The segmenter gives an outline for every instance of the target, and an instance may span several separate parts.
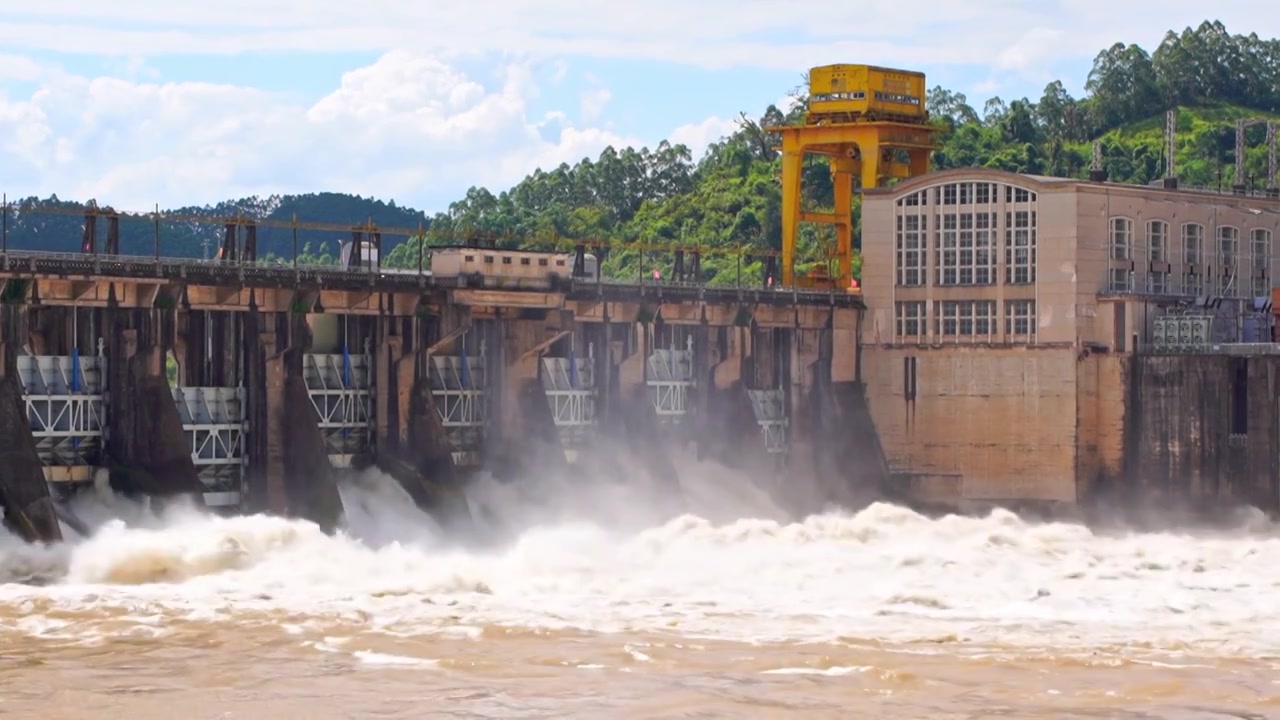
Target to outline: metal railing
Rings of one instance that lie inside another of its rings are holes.
[[[104,268],[136,277],[156,265],[165,268],[240,268],[248,277],[289,279],[327,278],[343,281],[375,275],[385,287],[402,287],[414,282],[448,287],[459,282],[423,281],[431,276],[425,261],[433,246],[473,245],[515,250],[512,243],[566,252],[635,251],[644,256],[640,264],[660,266],[676,274],[699,273],[700,259],[734,255],[742,263],[780,257],[782,252],[752,245],[700,245],[696,243],[595,238],[563,237],[556,233],[519,236],[481,232],[466,228],[435,229],[427,226],[425,214],[417,227],[382,227],[369,218],[357,223],[320,223],[264,217],[238,210],[233,218],[155,210],[139,211],[118,210],[91,201],[84,204],[51,204],[33,199],[13,200],[0,196],[0,246],[1,272],[14,272],[8,265],[10,259],[27,260],[26,270],[38,265],[43,273],[69,267],[68,273],[85,271],[81,261],[105,262]],[[333,264],[298,263],[300,248],[316,241],[315,233],[326,234],[319,241],[324,248],[331,241],[372,241],[383,259],[400,244],[393,238],[424,238],[416,251],[416,267],[371,269]],[[31,214],[82,220],[84,254],[12,249],[10,237]],[[638,277],[574,278],[578,287],[585,283],[616,287],[711,288],[715,294],[730,290],[751,290],[756,283],[710,286],[703,282],[653,278],[641,272]],[[206,255],[215,246],[228,251],[227,259],[201,260],[188,255],[178,259],[165,255],[168,229],[176,225],[187,230],[203,226],[208,232],[201,243]],[[278,243],[267,240],[270,232],[284,232],[292,235],[292,259],[258,252]],[[851,294],[841,287],[838,291],[791,287],[776,289],[812,297]],[[137,252],[141,223],[146,225],[152,252]],[[124,241],[132,242],[136,256],[120,253]],[[239,251],[249,253],[251,260],[238,260]],[[850,300],[841,305],[860,305],[860,301]],[[59,259],[37,263],[34,258]],[[157,270],[154,274],[164,278],[165,270]],[[124,233],[123,223],[133,229]]]
[[[116,277],[133,279],[190,280],[210,281],[218,284],[257,283],[272,285],[321,285],[370,287],[391,291],[408,291],[420,289],[466,287],[465,276],[435,276],[428,269],[420,273],[397,268],[372,269],[360,266],[278,263],[255,260],[205,259],[181,257],[118,255],[20,250],[0,250],[0,273],[54,276]],[[573,278],[564,289],[570,292],[592,292],[592,288],[618,290],[651,288],[671,292],[674,297],[695,296],[709,298],[750,297],[758,301],[771,298],[809,304],[860,305],[861,295],[844,291],[781,287],[715,286],[699,282],[659,279],[643,276],[634,279],[598,276],[594,278]]]
[[[1260,187],[1255,183],[1247,184],[1243,191],[1237,192],[1231,184],[1225,184],[1217,186],[1191,185],[1179,182],[1176,191],[1209,195],[1242,197],[1256,199],[1273,200],[1280,199],[1273,188],[1265,187]],[[1138,187],[1161,189],[1163,185],[1161,179]]]

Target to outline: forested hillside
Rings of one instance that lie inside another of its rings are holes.
[[[237,200],[210,207],[173,209],[186,218],[243,215],[287,222],[293,217],[313,223],[352,224],[370,221],[382,227],[425,228],[427,244],[450,244],[469,236],[497,237],[502,243],[545,247],[575,238],[697,244],[709,249],[702,267],[709,282],[726,283],[758,277],[759,263],[738,264],[738,253],[780,247],[778,159],[772,136],[761,128],[800,119],[804,109],[801,101],[790,108],[769,107],[756,118],[743,113],[738,130],[695,159],[686,147],[663,142],[653,149],[607,149],[597,158],[535,172],[505,193],[474,187],[445,211],[432,215],[370,198],[330,193]],[[1163,174],[1163,129],[1165,108],[1179,107],[1178,173],[1183,185],[1212,187],[1230,183],[1234,169],[1234,127],[1237,117],[1269,117],[1280,111],[1280,41],[1230,33],[1220,23],[1206,22],[1197,28],[1171,33],[1152,51],[1121,42],[1099,53],[1087,78],[1087,96],[1073,99],[1060,81],[1049,84],[1040,98],[989,99],[979,107],[960,94],[938,87],[929,92],[929,108],[942,133],[935,168],[978,166],[1049,175],[1082,177],[1088,172],[1091,141],[1101,139],[1109,175],[1114,181],[1148,183]],[[55,199],[29,199],[8,221],[9,246],[74,252],[78,248],[81,220],[74,215],[51,215],[30,210],[71,206]],[[163,255],[201,256],[206,242],[217,247],[222,228],[188,222],[163,222],[160,234]],[[339,233],[303,229],[298,233],[301,262],[332,262]],[[152,220],[129,220],[123,226],[123,252],[152,254],[156,235]],[[610,274],[635,274],[666,259],[654,254],[641,258],[635,251],[613,251],[603,267]],[[816,160],[807,171],[805,202],[815,210],[831,204],[826,167]],[[287,262],[293,258],[294,236],[289,229],[263,229],[259,234],[260,252]],[[1252,129],[1245,161],[1249,179],[1266,183],[1265,127]],[[418,238],[386,237],[384,243],[400,243],[386,259],[387,264],[416,265]],[[800,257],[816,259],[830,240],[823,228],[805,228]]]

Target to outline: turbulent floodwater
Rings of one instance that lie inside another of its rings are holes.
[[[690,512],[667,520],[652,495],[604,485],[571,495],[567,487],[478,485],[471,499],[488,545],[452,542],[388,480],[371,476],[343,489],[351,528],[332,538],[308,523],[261,516],[222,519],[176,508],[160,517],[111,497],[86,497],[76,511],[98,530],[91,538],[48,549],[0,539],[0,611],[0,714],[7,718],[525,718],[865,717],[872,718],[1280,718],[1280,532],[1256,516],[1238,530],[1200,535],[1103,533],[1068,524],[1034,524],[999,510],[987,517],[930,519],[886,504],[789,521],[760,494],[707,471],[686,484]]]

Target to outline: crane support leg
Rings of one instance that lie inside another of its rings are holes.
[[[794,260],[800,220],[801,174],[804,152],[798,142],[788,142],[791,136],[784,136],[782,164],[782,245],[781,252],[782,270],[781,286],[794,287]]]
[[[830,159],[834,192],[834,208],[833,217],[836,234],[836,245],[835,256],[838,266],[837,282],[843,283],[843,289],[849,287],[852,278],[853,194],[853,178],[859,163],[850,157],[835,156]],[[868,165],[864,160],[863,169],[864,173]]]

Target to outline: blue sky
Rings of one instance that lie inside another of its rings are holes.
[[[924,70],[930,82],[966,93],[977,109],[989,96],[1037,98],[1048,80],[1060,77],[1072,93],[1081,93],[1094,53],[1118,39],[1154,48],[1164,31],[1206,20],[1201,3],[1133,1],[1121,7],[1098,0],[981,0],[904,15],[900,3],[866,0],[835,6],[810,0],[704,0],[701,4],[656,0],[631,6],[580,0],[471,0],[463,4],[408,4],[387,0],[209,0],[196,6],[156,0],[115,0],[110,4],[49,0],[16,12],[0,9],[0,189],[12,196],[36,194],[113,203],[120,207],[198,204],[251,194],[336,190],[383,197],[434,212],[476,185],[503,190],[534,169],[595,155],[607,145],[652,144],[671,136],[699,151],[729,129],[739,110],[756,115],[796,86],[810,64],[862,62]],[[1280,33],[1280,21],[1245,0],[1220,0],[1213,10],[1232,32]],[[781,21],[787,11],[822,22]]]

